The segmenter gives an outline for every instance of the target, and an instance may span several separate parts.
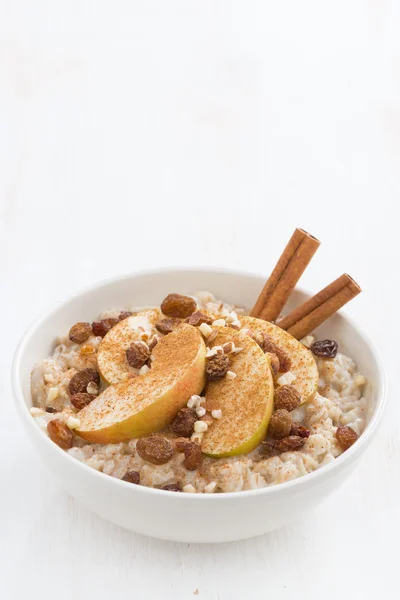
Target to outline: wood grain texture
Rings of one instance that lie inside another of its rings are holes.
[[[382,595],[382,581],[388,598],[397,597],[400,474],[399,403],[397,398],[399,263],[396,210],[399,190],[400,125],[398,66],[400,62],[398,2],[326,3],[205,2],[200,6],[181,2],[119,3],[112,12],[103,0],[90,7],[84,3],[13,0],[0,18],[0,283],[1,294],[0,395],[1,492],[0,497],[0,595],[3,600],[92,598],[96,600],[131,598],[174,600],[239,600],[249,598],[282,600],[337,600],[336,581],[348,598],[376,599]],[[326,503],[291,526],[253,540],[217,546],[171,544],[132,534],[100,520],[68,496],[41,466],[22,430],[13,407],[10,377],[12,355],[19,338],[32,319],[66,294],[98,279],[138,269],[168,265],[210,265],[246,269],[264,274],[272,270],[277,253],[299,223],[324,242],[317,256],[321,267],[307,269],[301,284],[316,292],[339,272],[349,271],[365,290],[346,310],[362,324],[381,349],[389,377],[389,402],[383,425],[356,473]]]

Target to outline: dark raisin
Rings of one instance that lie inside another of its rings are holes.
[[[182,492],[182,487],[178,484],[169,484],[162,486],[160,489],[167,491],[176,492]]]
[[[270,455],[279,454],[283,452],[292,451],[298,450],[304,446],[305,442],[305,438],[295,435],[291,435],[280,440],[274,440],[262,442],[262,448],[266,453]]]
[[[49,413],[56,413],[57,411],[57,409],[53,407],[49,406],[48,405],[45,409],[46,412]]]
[[[76,373],[71,379],[69,383],[68,390],[71,397],[79,393],[86,393],[88,384],[93,382],[97,385],[101,384],[100,383],[100,375],[96,370],[89,368],[83,370]]]
[[[126,358],[128,363],[131,367],[139,369],[146,364],[150,357],[150,350],[148,346],[145,342],[139,341],[134,341],[129,347],[126,351]]]
[[[133,315],[133,313],[129,311],[123,311],[119,314],[118,319],[120,321],[125,320],[127,318]]]
[[[207,359],[206,368],[206,375],[209,381],[217,380],[222,377],[224,377],[229,369],[230,364],[230,360],[228,356],[222,352],[216,352],[218,353],[212,356]]]
[[[176,447],[179,452],[183,452],[185,454],[185,458],[183,462],[184,467],[189,470],[194,470],[199,467],[202,462],[203,457],[200,444],[191,441],[186,439],[176,440]]]
[[[197,311],[196,311],[192,314],[186,320],[187,323],[193,326],[198,326],[204,323],[211,325],[213,321],[208,315],[199,310]]]
[[[187,438],[191,436],[194,430],[194,424],[198,419],[195,410],[187,408],[182,408],[178,413],[173,422],[172,427],[173,432],[178,436]]]
[[[176,327],[180,325],[181,321],[179,319],[175,318],[167,318],[159,321],[155,324],[155,328],[161,333],[165,335],[171,333]]]
[[[310,435],[310,430],[301,425],[298,424],[294,422],[291,427],[290,434],[292,436],[299,436],[303,438],[308,438]]]
[[[131,483],[136,484],[140,484],[140,473],[136,471],[132,470],[125,473],[121,480]]]
[[[96,397],[92,394],[90,394],[85,392],[81,392],[73,395],[70,399],[71,404],[76,408],[76,409],[81,410],[91,402]]]
[[[333,358],[336,356],[338,349],[338,343],[333,340],[325,339],[327,340],[322,340],[314,342],[311,347],[311,350],[313,354],[319,357],[328,358]]]
[[[97,336],[104,337],[116,324],[120,322],[118,318],[107,318],[100,321],[94,322],[92,324],[93,335]]]
[[[349,426],[343,426],[337,428],[336,433],[336,437],[341,448],[344,452],[348,449],[357,441],[358,437],[357,433]]]

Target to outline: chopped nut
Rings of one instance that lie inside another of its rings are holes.
[[[80,420],[78,418],[71,416],[67,419],[66,423],[67,427],[72,430],[75,429],[79,428],[80,424]]]
[[[148,365],[144,365],[140,368],[139,373],[139,375],[143,375],[149,372],[150,370],[149,366]]]
[[[261,346],[265,353],[267,352],[275,354],[278,357],[280,365],[280,372],[285,373],[289,371],[291,367],[291,359],[287,352],[275,343],[268,335],[263,332],[263,342]]]
[[[214,346],[211,348],[207,348],[206,357],[207,358],[213,356],[219,352],[223,352],[223,350],[222,346],[216,345],[218,346]]]
[[[78,343],[82,343],[88,339],[92,333],[92,328],[89,322],[78,322],[70,329],[69,334],[69,339],[73,342]]]
[[[167,463],[172,457],[174,453],[174,448],[170,441],[159,435],[154,434],[139,439],[136,445],[136,450],[139,456],[144,460],[152,464],[159,465]]]
[[[298,450],[303,447],[306,439],[295,435],[291,435],[287,437],[279,440],[266,441],[262,442],[262,448],[267,454],[271,455],[278,454],[284,452],[290,451],[294,451]]]
[[[44,381],[47,383],[55,383],[55,380],[53,375],[51,374],[46,374],[48,373],[44,374]]]
[[[296,435],[294,436],[299,436],[303,438],[307,438],[310,434],[310,430],[301,425],[297,424],[298,423],[293,422],[291,427],[290,434],[291,436]]]
[[[83,370],[76,373],[71,379],[69,383],[68,390],[70,397],[78,393],[84,393],[87,391],[87,387],[90,382],[95,382],[98,386],[100,383],[100,375],[96,370],[89,368]]]
[[[195,433],[203,433],[208,430],[208,426],[206,422],[197,420],[194,424],[194,429]]]
[[[234,311],[233,311],[227,315],[226,320],[227,323],[231,323],[236,321],[238,320],[237,313]]]
[[[344,452],[348,449],[357,441],[358,437],[357,433],[349,426],[341,426],[343,427],[338,427],[335,434],[340,447]]]
[[[282,386],[285,385],[291,385],[292,382],[296,380],[296,377],[290,370],[279,377],[277,380],[278,385]]]
[[[288,385],[284,385],[277,388],[274,393],[274,405],[276,410],[284,409],[290,412],[298,407],[301,403],[301,396],[297,390],[293,387]]]
[[[182,488],[179,484],[175,483],[176,484],[168,484],[161,487],[160,489],[167,491],[174,492],[182,492]]]
[[[212,319],[206,314],[199,310],[195,312],[190,316],[186,319],[187,323],[193,326],[199,326],[204,323],[208,324],[209,326],[212,322]]]
[[[202,399],[199,395],[192,395],[190,399],[188,400],[187,405],[188,408],[196,408],[201,405]]]
[[[134,368],[139,369],[146,364],[150,357],[150,350],[148,346],[145,342],[141,341],[134,341],[129,347],[126,351],[126,358],[129,365]]]
[[[196,493],[196,490],[192,484],[186,484],[182,489],[183,492],[188,493]]]
[[[241,328],[241,324],[240,320],[236,320],[230,323],[230,327],[231,327],[239,329]]]
[[[99,391],[97,384],[92,381],[87,385],[87,393],[93,395],[98,395]]]
[[[223,327],[226,326],[226,322],[225,319],[217,319],[211,324],[214,326],[219,326]]]
[[[47,431],[49,436],[51,440],[64,450],[67,450],[71,448],[73,444],[73,434],[71,430],[61,421],[57,419],[52,419],[47,425]]]
[[[213,419],[211,415],[207,414],[203,415],[200,420],[205,423],[209,426],[213,423]]]
[[[96,336],[104,337],[115,325],[119,323],[119,318],[107,318],[100,321],[94,322],[93,321],[92,326],[93,334]]]
[[[366,381],[363,375],[359,373],[356,373],[354,376],[354,384],[359,387],[362,387],[366,382]]]
[[[222,345],[222,348],[225,354],[227,354],[232,353],[235,349],[235,345],[233,341],[229,341]]]
[[[172,429],[175,434],[186,438],[190,437],[194,430],[194,425],[197,419],[196,412],[189,408],[182,408],[178,413],[174,420],[172,425]]]
[[[277,375],[279,371],[280,365],[279,359],[276,354],[271,353],[267,352],[266,355],[269,359],[272,372],[275,377]]]
[[[122,478],[122,480],[127,482],[132,483],[137,485],[140,484],[140,473],[137,471],[132,470],[125,473],[125,474]]]
[[[44,410],[37,407],[31,407],[30,410],[30,414],[34,417],[40,416],[44,414]]]
[[[237,375],[235,372],[228,370],[226,374],[226,379],[231,380],[235,379]]]
[[[217,486],[217,483],[214,481],[212,481],[204,487],[204,492],[207,493],[213,493]]]
[[[199,328],[200,330],[200,331],[205,338],[207,338],[211,335],[213,331],[211,327],[206,323],[202,323]]]
[[[201,418],[202,417],[206,414],[206,410],[205,408],[200,406],[200,407],[197,408],[195,412],[196,412],[197,417]]]
[[[222,418],[222,410],[220,409],[214,409],[216,410],[212,410],[211,414],[212,418],[218,420]]]
[[[45,400],[49,403],[51,403],[58,397],[59,393],[59,389],[56,387],[50,387],[47,394],[47,400]]]
[[[81,410],[91,402],[94,398],[93,394],[87,393],[77,393],[70,398],[71,403],[76,409]]]
[[[278,409],[272,414],[268,428],[268,433],[272,438],[277,439],[282,439],[290,435],[291,431],[292,422],[292,418],[290,414],[287,410],[283,409]]]
[[[162,313],[169,317],[186,318],[190,316],[196,309],[196,301],[191,297],[173,293],[168,295],[163,301],[161,305],[161,309]]]
[[[229,369],[230,363],[228,356],[221,352],[207,359],[206,370],[206,375],[209,381],[213,381],[225,376]]]
[[[175,328],[181,324],[180,320],[176,318],[165,318],[167,319],[162,319],[155,324],[155,328],[161,333],[164,335],[166,335],[172,332]]]
[[[201,442],[204,436],[204,433],[193,433],[190,439],[190,440],[199,444],[201,444]]]
[[[187,440],[183,440],[175,445],[179,452],[183,452],[185,454],[185,458],[182,464],[186,469],[190,470],[194,470],[199,467],[202,461],[203,457],[200,444],[192,441]]]
[[[328,358],[333,358],[336,356],[338,349],[338,343],[333,340],[325,339],[327,340],[322,340],[314,342],[311,347],[311,350],[313,354],[319,357]]]
[[[149,350],[152,351],[155,347],[157,344],[159,340],[159,335],[158,337],[155,333],[151,338],[148,343]]]

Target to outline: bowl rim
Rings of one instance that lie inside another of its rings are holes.
[[[378,368],[380,375],[379,385],[376,391],[376,405],[366,428],[354,445],[330,463],[303,476],[281,483],[251,490],[245,490],[238,492],[226,492],[218,494],[178,494],[174,493],[166,494],[165,490],[132,484],[100,472],[71,456],[56,445],[38,427],[34,421],[25,402],[20,376],[20,361],[27,343],[35,334],[45,320],[75,298],[115,283],[148,275],[198,273],[227,274],[243,278],[260,279],[265,281],[265,275],[258,272],[228,268],[201,266],[187,267],[183,266],[177,267],[172,266],[138,270],[125,274],[98,280],[77,290],[64,299],[53,304],[32,321],[23,334],[16,348],[12,365],[12,388],[17,412],[24,426],[41,435],[50,452],[58,452],[61,459],[68,461],[78,469],[83,469],[87,477],[100,477],[105,485],[109,484],[133,490],[133,493],[148,494],[177,499],[190,498],[192,502],[217,502],[263,495],[273,496],[277,494],[288,495],[295,491],[298,492],[305,486],[317,485],[325,480],[345,463],[362,454],[377,429],[385,409],[387,392],[386,372],[379,350],[356,321],[341,310],[337,312],[350,327],[354,329],[368,347]],[[296,286],[296,291],[311,295],[308,290],[300,286]]]

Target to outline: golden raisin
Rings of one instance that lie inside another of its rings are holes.
[[[139,456],[144,460],[152,464],[159,465],[167,463],[172,457],[174,453],[174,448],[170,441],[159,435],[154,434],[139,439],[136,445],[136,450]]]
[[[295,409],[300,405],[301,401],[301,397],[298,391],[292,386],[286,385],[282,385],[277,388],[274,393],[274,403],[275,409],[285,409],[290,412]]]
[[[295,435],[291,435],[280,440],[276,440],[266,441],[262,442],[262,449],[269,455],[279,454],[283,452],[292,451],[298,450],[304,446],[305,442],[305,438]]]
[[[86,406],[94,399],[94,395],[89,393],[84,392],[80,392],[73,395],[70,399],[71,404],[76,408],[76,409],[81,410]]]
[[[336,433],[336,437],[340,446],[343,451],[345,451],[351,447],[358,439],[358,435],[351,427],[347,426],[337,427]]]
[[[92,333],[92,328],[89,322],[78,322],[70,329],[69,334],[69,339],[76,343],[82,343],[88,339]]]
[[[185,458],[183,462],[184,467],[189,470],[194,470],[199,467],[202,462],[203,457],[200,444],[185,439],[176,442],[176,446],[179,452],[183,452],[185,454]]]
[[[76,373],[71,379],[69,383],[68,390],[70,397],[78,393],[86,393],[88,384],[92,382],[99,386],[100,382],[100,374],[94,369],[88,368],[83,370]]]
[[[282,439],[290,435],[291,431],[292,423],[292,418],[290,414],[287,410],[283,409],[279,409],[272,414],[269,425],[268,429],[268,433],[272,438],[277,439]]]
[[[58,419],[52,419],[47,425],[47,431],[49,436],[51,440],[64,450],[67,450],[71,448],[73,444],[73,433],[64,423]]]
[[[161,309],[162,313],[169,317],[180,318],[186,318],[190,316],[196,309],[196,302],[193,298],[179,294],[172,293],[168,295],[163,301],[161,305]]]

